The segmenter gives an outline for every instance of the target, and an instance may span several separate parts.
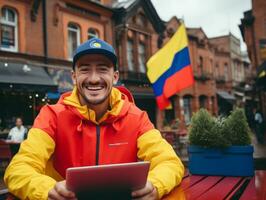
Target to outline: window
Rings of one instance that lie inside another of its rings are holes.
[[[201,75],[202,77],[203,73],[203,59],[200,55],[199,60],[199,70],[198,68],[199,72],[198,70],[198,75]]]
[[[15,11],[9,8],[3,7],[1,10],[2,15],[1,18],[1,25],[0,27],[1,31],[0,36],[1,34],[1,46],[0,46],[2,50],[13,51],[18,51],[18,47],[17,28],[17,15]]]
[[[146,19],[145,15],[141,14],[139,14],[136,19],[136,24],[142,27],[145,27],[146,25]]]
[[[146,64],[146,58],[145,45],[141,43],[139,43],[138,48],[138,57],[139,65],[139,69],[141,73],[146,73],[146,67],[145,62]]]
[[[219,77],[219,65],[220,64],[216,63],[215,73],[216,77]]]
[[[213,96],[212,95],[211,100],[212,112],[214,116],[215,114],[215,97]]]
[[[185,123],[188,124],[189,124],[191,120],[192,112],[191,106],[192,98],[191,96],[184,96],[183,99],[184,109],[184,113]]]
[[[202,94],[199,98],[200,108],[207,108],[207,97],[203,95]]]
[[[229,80],[228,75],[229,77],[228,70],[228,65],[226,62],[224,65],[224,69],[225,81],[228,81]]]
[[[214,60],[210,59],[210,66],[209,70],[210,74],[214,75],[213,74],[213,61]]]
[[[78,26],[73,24],[69,24],[68,27],[68,58],[71,59],[73,58],[74,52],[80,43],[80,30]]]
[[[170,125],[173,121],[174,119],[175,121],[175,105],[176,97],[174,96],[173,95],[170,99],[170,100],[172,107],[171,109],[165,109],[165,121],[168,122],[166,123]]]
[[[88,39],[94,38],[98,38],[99,36],[99,35],[97,30],[93,28],[89,28],[88,33]]]
[[[128,69],[129,71],[133,71],[134,59],[133,46],[133,42],[132,40],[128,40],[127,43],[127,57]]]

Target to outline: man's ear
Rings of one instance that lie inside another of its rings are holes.
[[[71,76],[73,84],[76,85],[76,76],[75,71],[72,70],[71,72]]]
[[[118,70],[114,72],[114,74],[113,85],[117,84],[117,83],[119,79],[119,71]]]

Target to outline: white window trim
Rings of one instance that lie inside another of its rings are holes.
[[[18,26],[17,13],[13,9],[7,8],[5,9],[11,10],[14,14],[14,22],[10,22],[10,21],[2,19],[2,16],[0,19],[1,26],[3,23],[3,25],[7,25],[15,27],[15,45],[16,46],[7,48],[5,47],[1,47],[0,45],[0,49],[6,51],[14,52],[18,52],[18,30],[17,32]]]
[[[70,26],[67,27],[68,33],[70,32],[68,31],[71,31],[76,32],[77,36],[77,46],[81,45],[80,44],[80,28],[76,25],[75,25],[77,29],[69,27]],[[73,57],[70,57],[73,55],[69,55],[69,51],[68,54],[68,60],[71,61],[73,60]],[[69,37],[69,33],[68,35],[68,37]],[[69,47],[70,46],[66,47],[69,48]],[[75,51],[74,48],[73,51]]]

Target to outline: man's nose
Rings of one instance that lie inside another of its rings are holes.
[[[100,77],[96,70],[92,70],[90,76],[90,82],[92,83],[96,83],[100,81]]]

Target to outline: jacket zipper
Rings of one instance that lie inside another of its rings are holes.
[[[96,165],[100,164],[99,163],[99,153],[100,139],[100,126],[98,125],[96,125]]]

